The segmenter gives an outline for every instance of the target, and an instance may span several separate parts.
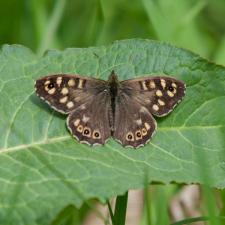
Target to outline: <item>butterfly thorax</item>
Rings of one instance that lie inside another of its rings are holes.
[[[111,113],[112,111],[111,117],[113,118],[110,118],[111,122],[110,121],[111,129],[112,134],[113,132],[113,126],[114,128],[113,123],[115,115],[115,108],[116,102],[116,98],[118,94],[119,82],[117,77],[115,73],[114,72],[113,70],[108,79],[108,86],[110,94],[111,100]]]
[[[113,70],[112,72],[108,79],[108,84],[110,92],[111,97],[114,98],[116,97],[118,90],[119,82],[117,77],[114,72]]]

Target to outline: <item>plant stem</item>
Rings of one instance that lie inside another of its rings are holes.
[[[114,217],[114,225],[125,225],[126,213],[127,205],[128,195],[128,191],[122,196],[117,196],[115,208]]]
[[[107,203],[108,207],[111,220],[113,225],[115,224],[113,212],[109,201],[107,201]]]

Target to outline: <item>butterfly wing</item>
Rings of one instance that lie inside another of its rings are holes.
[[[72,135],[79,141],[91,145],[104,144],[111,134],[111,123],[112,119],[111,110],[111,98],[109,92],[105,92],[106,86],[106,81],[74,75],[62,74],[56,74],[43,77],[37,80],[35,84],[35,87],[37,95],[51,106],[55,110],[65,114],[70,114],[67,118],[67,126]]]
[[[145,144],[152,136],[156,128],[156,123],[151,114],[158,116],[165,116],[172,110],[185,94],[185,87],[184,83],[173,78],[165,77],[156,77],[132,79],[120,82],[118,90],[118,94],[115,99],[115,104],[111,102],[111,97],[110,92],[106,91],[108,83],[106,81],[74,75],[62,74],[57,74],[41,78],[36,81],[35,86],[37,95],[46,102],[54,109],[62,113],[69,114],[67,121],[68,128],[74,137],[81,142],[92,145],[99,144],[103,144],[110,137],[112,132],[113,137],[121,142],[124,146],[139,147]],[[116,108],[112,110],[112,105]]]
[[[148,109],[150,113],[156,116],[161,117],[166,115],[171,112],[176,105],[181,101],[185,94],[185,85],[183,82],[173,78],[164,76],[163,77],[157,76],[159,77],[146,77],[134,79],[127,80],[121,82],[121,89],[126,93],[131,96],[143,106],[144,106]]]
[[[83,77],[78,75],[60,74],[54,74],[56,75],[51,75],[43,77],[35,81],[35,86],[36,94],[53,108],[57,111],[62,113],[67,114],[71,112],[75,109],[79,107],[83,102],[85,102],[94,95],[103,90],[106,82],[102,80],[91,78]]]
[[[114,126],[113,137],[118,141],[125,147],[133,147],[137,148],[142,146],[151,138],[153,134],[156,129],[156,123],[154,119],[148,110],[132,97],[123,92],[118,95],[116,100],[115,109],[115,115]]]
[[[91,145],[100,145],[105,143],[107,139],[111,136],[111,129],[110,122],[112,117],[111,114],[111,99],[109,93],[105,92],[101,92],[96,95],[88,99],[88,101],[82,104],[77,108],[68,116],[67,121],[67,126],[71,133],[76,139],[82,143],[85,143]]]
[[[167,115],[177,104],[182,99],[185,94],[185,86],[183,82],[169,77],[144,77],[142,78],[133,79],[120,82],[118,93],[116,100],[115,107],[115,113],[114,128],[113,137],[119,141],[122,145],[136,148],[142,146],[151,138],[155,131],[157,126],[152,114],[161,117]]]

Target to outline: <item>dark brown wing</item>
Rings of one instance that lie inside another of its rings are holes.
[[[62,113],[67,114],[71,112],[85,102],[94,95],[95,95],[104,90],[106,83],[107,82],[102,80],[91,78],[83,77],[78,75],[62,74],[56,74],[54,75],[49,75],[36,80],[35,85],[36,94],[53,108],[58,111]]]
[[[56,74],[43,77],[37,80],[35,84],[36,94],[53,108],[58,111],[65,114],[69,114],[67,121],[67,126],[72,135],[79,141],[91,145],[104,144],[111,134],[110,119],[112,118],[111,111],[111,98],[109,92],[104,91],[107,86],[106,81],[74,75],[62,74]]]
[[[161,76],[155,77],[146,77],[134,79],[127,80],[121,82],[121,89],[130,96],[148,109],[150,113],[160,117],[164,116],[171,112],[176,105],[181,101],[185,94],[185,84],[181,81],[178,80],[171,77]]]
[[[135,99],[123,92],[119,92],[118,96],[115,103],[115,115],[114,126],[113,137],[118,141],[125,147],[132,147],[137,148],[142,146],[151,138],[153,134],[156,129],[156,123],[154,119],[145,106],[143,106]]]
[[[103,92],[91,97],[72,112],[69,115],[67,119],[67,126],[71,133],[76,139],[82,143],[85,143],[91,145],[99,145],[104,144],[111,135],[110,118],[112,117],[111,112],[111,100],[110,96],[108,92]]]
[[[151,114],[158,116],[164,116],[171,112],[172,110],[183,97],[185,93],[185,86],[183,82],[169,77],[145,77],[143,78],[133,79],[120,82],[118,93],[115,104],[115,111],[114,130],[113,137],[120,142],[125,146],[135,147],[136,148],[144,145],[152,136],[157,126],[155,121]]]

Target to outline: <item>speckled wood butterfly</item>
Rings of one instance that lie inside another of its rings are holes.
[[[157,124],[152,115],[160,117],[167,115],[181,100],[185,94],[185,84],[182,82],[173,78],[164,76],[146,77],[119,81],[113,70],[107,81],[77,75],[63,74],[50,75],[39,79],[35,82],[35,87],[37,95],[46,102],[54,109],[64,114],[68,114],[67,121],[67,126],[72,135],[79,141],[91,145],[99,145],[104,144],[109,137],[112,137],[118,141],[124,146],[137,148],[144,145],[151,137],[156,129]]]

